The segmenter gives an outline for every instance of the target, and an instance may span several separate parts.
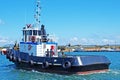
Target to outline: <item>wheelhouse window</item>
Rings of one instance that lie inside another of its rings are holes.
[[[37,30],[33,30],[33,35],[37,35]]]
[[[23,29],[23,35],[25,35],[25,31]]]
[[[38,31],[38,35],[41,35],[41,31],[39,29]]]
[[[26,34],[29,35],[29,30],[28,31],[27,29]]]
[[[27,33],[25,30],[23,34],[26,35]]]
[[[32,35],[32,30],[29,30],[29,35]]]

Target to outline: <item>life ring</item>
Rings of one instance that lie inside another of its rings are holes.
[[[45,69],[49,67],[49,63],[47,61],[42,63],[42,68],[43,68]]]
[[[32,47],[29,43],[28,48],[28,50],[31,50]]]
[[[71,62],[69,61],[67,61],[63,63],[62,66],[64,69],[68,69],[71,68]]]

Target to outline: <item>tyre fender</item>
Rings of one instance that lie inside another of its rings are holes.
[[[68,69],[71,68],[71,62],[69,61],[67,61],[63,63],[62,66],[64,69]]]
[[[16,57],[14,53],[12,57],[13,61],[16,61]]]
[[[49,67],[49,63],[47,61],[42,63],[42,68],[44,68],[44,69]]]
[[[34,65],[34,64],[33,60],[30,60],[30,65]]]
[[[16,61],[16,56],[13,56],[13,60]]]
[[[10,60],[14,59],[13,58],[12,54],[11,56],[10,54]]]
[[[21,59],[22,58],[18,57],[18,61],[20,64],[21,60]]]

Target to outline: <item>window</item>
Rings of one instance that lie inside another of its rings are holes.
[[[24,33],[25,36],[27,34],[25,30]]]
[[[33,30],[33,35],[37,35],[37,30]]]
[[[28,31],[27,29],[26,34],[29,35],[29,30]]]
[[[23,29],[23,35],[25,35],[25,31]]]
[[[32,35],[32,30],[30,30],[29,33],[29,35]]]
[[[41,35],[41,31],[39,29],[38,31],[38,35]]]

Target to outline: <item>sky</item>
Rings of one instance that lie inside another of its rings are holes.
[[[40,18],[41,24],[44,24],[47,32],[48,34],[55,35],[57,41],[59,45],[66,45],[70,43],[72,45],[80,44],[83,45],[97,45],[116,44],[120,44],[120,0],[40,0],[41,2],[41,16]],[[10,44],[15,42],[17,40],[18,42],[21,41],[22,37],[22,28],[25,27],[26,24],[34,24],[35,20],[34,17],[36,5],[36,0],[0,0],[0,46],[2,46],[6,44]]]

